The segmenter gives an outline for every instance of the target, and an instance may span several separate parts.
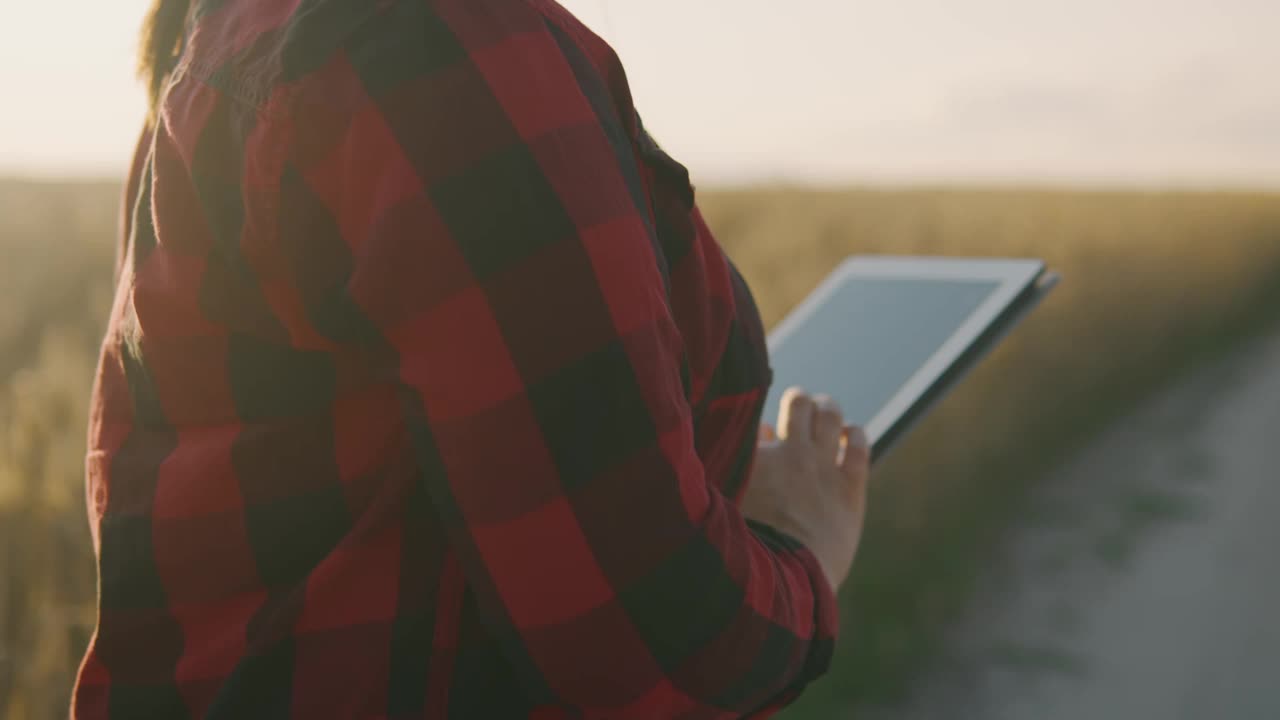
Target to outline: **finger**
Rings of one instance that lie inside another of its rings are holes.
[[[843,433],[844,447],[844,452],[840,462],[841,470],[855,492],[863,492],[869,475],[870,450],[869,443],[864,430],[856,426],[846,426]]]
[[[816,445],[832,462],[836,461],[840,447],[840,443],[844,428],[842,412],[838,405],[831,397],[824,395],[814,397],[815,410],[813,417],[813,438]]]
[[[778,426],[782,433],[782,437],[792,441],[810,442],[812,437],[812,418],[814,407],[813,400],[802,388],[792,387],[785,391],[782,398]]]

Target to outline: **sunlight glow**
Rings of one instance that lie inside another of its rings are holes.
[[[615,45],[626,64],[640,110],[659,139],[703,181],[747,180],[936,182],[958,180],[1280,186],[1280,86],[1272,77],[1280,58],[1273,31],[1280,26],[1280,4],[1270,0],[1080,0],[1071,4],[1041,0],[797,0],[564,0],[565,4]],[[133,44],[146,0],[73,0],[67,3],[22,3],[8,10],[0,34],[0,91],[14,109],[0,118],[0,174],[119,174],[143,113],[143,93],[133,74]]]

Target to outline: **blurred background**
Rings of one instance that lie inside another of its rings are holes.
[[[1043,257],[1067,278],[1053,298],[899,448],[877,475],[868,537],[843,600],[844,631],[833,670],[786,718],[1280,718],[1280,477],[1272,450],[1280,420],[1280,83],[1279,5],[1272,0],[971,0],[962,4],[935,0],[562,0],[620,52],[646,125],[692,173],[708,221],[754,287],[767,323],[775,323],[846,254],[878,252]],[[95,579],[83,499],[84,427],[92,371],[112,292],[110,269],[121,178],[144,112],[144,92],[133,76],[135,38],[146,0],[68,1],[10,6],[0,27],[0,231],[0,372],[0,717],[18,720],[64,717],[76,665],[93,628]]]

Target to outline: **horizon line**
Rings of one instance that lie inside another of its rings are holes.
[[[1273,180],[1245,181],[1237,179],[1146,177],[1122,178],[1055,177],[1045,176],[995,176],[922,173],[914,176],[869,174],[817,179],[783,175],[733,179],[717,178],[693,182],[695,189],[707,192],[745,192],[775,190],[807,192],[872,191],[936,191],[959,190],[1000,191],[1172,193],[1188,194],[1221,193],[1270,195],[1280,194],[1280,178]],[[125,174],[87,172],[55,173],[0,170],[0,185],[120,185]]]

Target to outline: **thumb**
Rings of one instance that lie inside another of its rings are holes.
[[[849,482],[860,483],[865,481],[870,458],[870,449],[869,442],[864,430],[857,426],[846,426],[843,433],[845,441],[844,455],[841,461],[841,468]]]

